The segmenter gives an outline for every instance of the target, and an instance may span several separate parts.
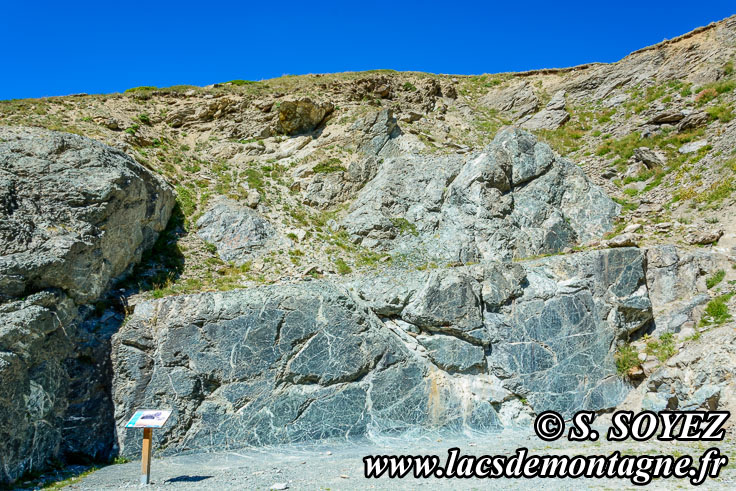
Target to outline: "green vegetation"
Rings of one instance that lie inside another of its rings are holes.
[[[622,192],[628,196],[633,197],[639,194],[639,191],[635,188],[627,188],[623,190],[624,191]]]
[[[556,151],[562,155],[567,155],[580,149],[583,143],[583,137],[586,131],[579,126],[569,123],[555,130],[541,130],[536,133],[539,138],[547,143]]]
[[[403,84],[403,90],[406,91],[411,91],[413,92],[418,90],[417,87],[410,82],[409,83],[408,81]]]
[[[736,86],[736,80],[731,79],[727,79],[702,86],[698,92],[695,99],[699,105],[703,105],[711,101],[721,95],[732,91]]]
[[[247,183],[249,187],[258,191],[262,193],[265,186],[263,178],[263,174],[258,170],[254,168],[249,168],[245,170],[244,176]]]
[[[721,104],[707,108],[706,111],[712,118],[721,122],[724,123],[728,122],[734,119],[733,108],[732,104],[722,103]]]
[[[649,355],[655,356],[660,361],[664,362],[676,353],[674,335],[668,332],[661,335],[658,340],[654,339],[647,341],[645,351]]]
[[[52,491],[56,491],[78,483],[87,476],[99,470],[99,467],[95,467],[91,467],[78,474],[69,476],[57,481],[41,481],[37,479],[31,479],[29,481],[36,481],[32,489],[42,489]],[[26,483],[29,479],[22,479],[20,480]]]
[[[322,162],[321,162],[314,167],[313,170],[316,173],[326,173],[343,172],[347,170],[342,165],[340,159],[336,158],[331,158]]]
[[[632,100],[625,105],[628,107],[637,115],[649,107],[651,103],[665,96],[667,89],[667,85],[656,85],[645,88],[647,89],[642,93],[641,89],[636,88],[632,92],[630,100]]]
[[[730,76],[734,71],[734,65],[733,61],[729,61],[723,66],[724,73],[726,76]]]
[[[634,347],[628,344],[625,344],[618,349],[615,355],[615,361],[617,372],[620,376],[627,374],[629,370],[639,365],[640,363],[637,352]]]
[[[139,117],[137,118],[140,122],[144,124],[149,125],[151,124],[150,116],[148,114],[144,113],[141,114],[137,116]]]
[[[394,228],[398,229],[399,233],[402,234],[408,233],[412,235],[417,236],[418,232],[415,225],[406,219],[402,217],[395,217],[390,219]]]
[[[237,79],[239,80],[232,80],[226,83],[228,83],[237,86],[251,85],[254,84],[259,83],[255,81],[245,80],[241,80]]]
[[[204,247],[207,252],[213,255],[217,255],[217,247],[212,243],[205,241],[204,243]]]
[[[725,277],[727,273],[723,270],[719,270],[711,276],[706,279],[706,285],[709,290],[719,284]]]
[[[734,294],[730,293],[713,298],[706,306],[703,319],[700,321],[701,326],[720,325],[731,320],[732,317],[729,311],[727,303]]]
[[[177,201],[183,213],[187,218],[193,215],[196,209],[196,201],[192,191],[188,188],[182,185],[176,186]]]
[[[157,90],[159,89],[155,86],[139,86],[141,87],[137,87],[131,88],[126,90],[125,93],[131,93],[148,92]]]
[[[733,178],[729,177],[722,180],[722,181],[713,183],[709,189],[704,192],[694,196],[696,202],[710,205],[714,205],[723,200],[731,196],[735,188]]]
[[[337,271],[340,275],[344,275],[348,274],[352,272],[352,270],[349,265],[345,262],[345,260],[341,258],[337,258],[334,262],[335,265],[337,269]]]
[[[613,201],[614,201],[620,205],[621,205],[622,209],[623,212],[627,212],[636,210],[638,208],[638,204],[636,203],[630,202],[624,199],[615,197],[612,197]]]

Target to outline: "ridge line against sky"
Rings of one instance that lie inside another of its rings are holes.
[[[517,2],[401,2],[380,6],[327,0],[317,4],[287,1],[278,3],[222,2],[205,5],[185,1],[106,3],[86,1],[72,2],[7,2],[0,17],[0,40],[5,48],[4,57],[5,77],[0,78],[0,99],[53,96],[77,93],[111,93],[138,86],[204,85],[236,79],[262,80],[288,74],[327,73],[381,69],[456,74],[500,73],[566,67],[595,62],[615,62],[634,51],[683,34],[736,13],[734,1],[715,0],[703,5],[677,1],[661,2],[622,1],[609,5],[593,5],[588,2],[568,2],[562,5],[539,1]]]

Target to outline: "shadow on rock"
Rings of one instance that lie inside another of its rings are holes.
[[[111,290],[110,295],[117,298],[113,299],[114,304],[121,303],[123,308],[127,305],[126,298],[134,294],[154,290],[162,290],[174,283],[184,270],[185,258],[178,244],[179,240],[188,233],[185,227],[185,217],[178,202],[172,211],[171,217],[165,230],[161,232],[153,247],[143,255],[140,262]]]

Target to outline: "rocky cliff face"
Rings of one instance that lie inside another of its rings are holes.
[[[65,454],[80,454],[95,458],[105,457],[112,449],[109,397],[105,396],[109,376],[108,349],[104,348],[110,333],[95,332],[100,326],[83,322],[92,309],[87,305],[98,299],[114,277],[119,276],[151,246],[167,222],[175,200],[170,187],[120,151],[79,136],[27,128],[0,128],[0,241],[3,253],[0,259],[0,373],[0,481],[10,480]]]
[[[617,63],[511,74],[452,76],[387,71],[292,77],[256,82],[236,81],[204,87],[138,88],[119,94],[0,102],[0,190],[0,480],[9,481],[56,458],[104,458],[117,451],[134,456],[140,443],[121,425],[139,406],[169,406],[173,421],[156,435],[163,452],[396,434],[492,431],[527,424],[536,412],[552,408],[567,415],[584,408],[606,413],[615,407],[730,408],[734,359],[728,335],[734,303],[734,186],[736,20],[731,18],[634,53]]]
[[[168,452],[293,442],[329,438],[348,438],[434,431],[486,431],[528,423],[532,414],[548,408],[570,416],[577,409],[608,410],[621,402],[631,387],[616,374],[614,355],[615,344],[647,324],[652,315],[644,275],[644,254],[636,248],[581,253],[572,257],[557,257],[520,264],[496,263],[403,275],[368,277],[340,285],[320,280],[222,293],[188,295],[141,303],[113,340],[113,394],[121,453],[134,457],[140,450],[140,439],[122,426],[137,407],[174,407],[173,419],[164,431],[157,432],[158,444]]]

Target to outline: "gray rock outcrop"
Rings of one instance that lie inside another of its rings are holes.
[[[659,153],[647,147],[639,147],[634,150],[634,158],[639,161],[645,164],[647,168],[653,168],[662,166],[666,163],[666,159]]]
[[[531,85],[527,82],[521,82],[499,91],[492,91],[482,99],[483,104],[493,109],[510,113],[516,119],[532,114],[538,110],[540,102],[533,90]]]
[[[124,456],[139,452],[139,439],[121,426],[136,408],[152,406],[173,409],[171,424],[155,434],[164,452],[218,448],[431,431],[487,431],[526,422],[533,411],[552,408],[568,415],[579,409],[604,410],[618,405],[630,388],[616,373],[612,353],[616,343],[646,325],[652,317],[644,279],[644,254],[636,248],[585,252],[568,257],[553,257],[521,264],[487,263],[459,268],[355,279],[345,284],[311,281],[228,292],[196,294],[143,302],[113,339],[114,399],[118,436]]]
[[[11,481],[28,471],[44,468],[51,460],[73,455],[96,459],[109,457],[113,445],[111,427],[112,408],[107,390],[109,382],[109,354],[105,336],[110,336],[109,322],[84,323],[92,308],[85,305],[96,300],[116,277],[124,273],[154,241],[167,222],[174,204],[174,193],[168,185],[121,152],[84,137],[31,128],[0,128],[0,337],[0,482]]]
[[[566,110],[565,90],[559,90],[552,98],[545,108],[533,115],[520,120],[520,125],[524,128],[534,131],[539,130],[553,130],[557,129],[570,119],[570,115]]]
[[[662,332],[679,332],[685,323],[697,321],[704,305],[710,298],[707,292],[706,281],[706,273],[715,271],[717,260],[715,256],[706,252],[685,252],[672,245],[663,245],[647,249],[647,271],[646,276],[650,299],[652,303],[656,329]]]
[[[579,168],[554,154],[548,145],[538,142],[532,134],[517,129],[502,130],[484,151],[465,158],[455,155],[437,157],[408,154],[386,159],[373,179],[361,190],[342,224],[354,241],[368,247],[404,252],[421,250],[428,256],[454,261],[503,260],[559,251],[573,244],[597,238],[610,228],[620,208],[599,188],[590,182]]]
[[[197,221],[197,234],[205,240],[214,244],[221,259],[225,261],[232,261],[239,265],[244,263],[265,252],[279,242],[280,238],[272,225],[257,212],[230,199],[221,199],[212,205]]]
[[[111,279],[123,273],[130,264],[139,260],[143,251],[153,244],[158,232],[164,229],[174,202],[173,192],[160,178],[153,175],[122,152],[84,137],[38,129],[0,128],[0,213],[0,242],[2,249],[0,260],[0,295],[10,299],[48,288],[59,288],[79,303],[92,302],[103,292]]]

